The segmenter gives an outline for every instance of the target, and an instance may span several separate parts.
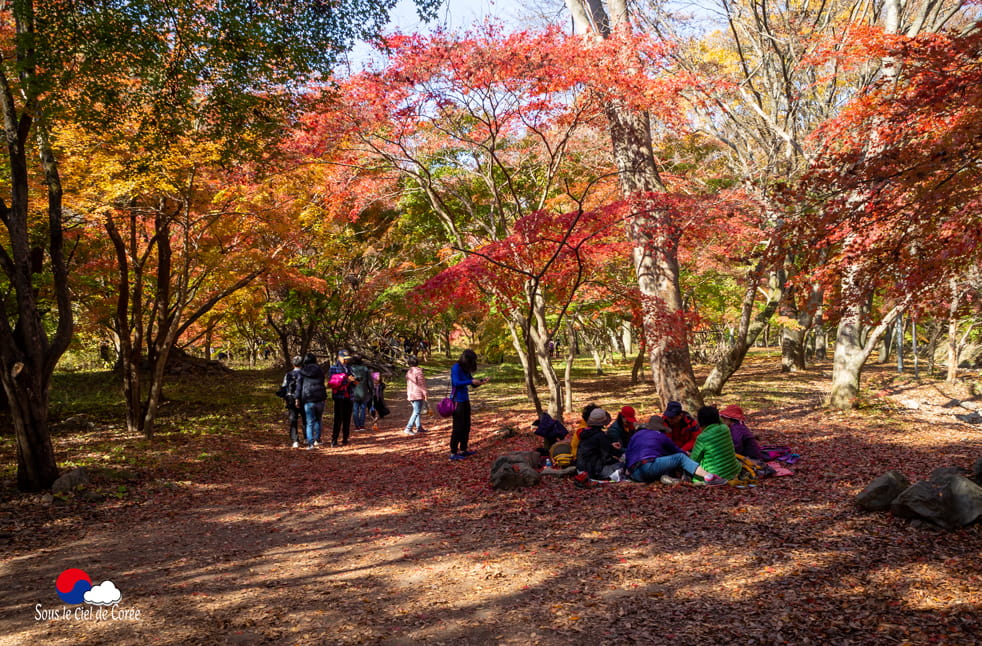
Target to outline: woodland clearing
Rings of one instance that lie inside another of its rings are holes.
[[[916,482],[941,465],[969,467],[982,455],[982,428],[957,421],[955,402],[979,402],[968,386],[896,376],[884,367],[869,367],[864,408],[834,413],[821,406],[831,367],[826,362],[799,373],[781,374],[773,353],[750,358],[717,404],[740,403],[763,444],[788,444],[803,456],[793,476],[768,480],[753,490],[619,483],[578,490],[569,480],[546,478],[537,488],[495,493],[488,484],[489,467],[496,455],[536,447],[519,380],[489,369],[494,386],[477,392],[472,444],[479,454],[461,463],[447,462],[448,420],[429,418],[429,432],[412,438],[401,433],[407,415],[401,380],[394,379],[387,394],[392,413],[377,431],[354,436],[350,447],[309,451],[288,448],[281,402],[272,395],[279,372],[239,372],[215,385],[179,384],[169,388],[158,437],[151,443],[120,430],[118,408],[81,403],[82,389],[60,381],[54,440],[61,467],[86,465],[94,474],[90,495],[51,499],[13,491],[13,438],[3,436],[4,485],[0,517],[0,565],[5,587],[0,619],[0,646],[130,644],[544,644],[982,644],[982,525],[948,533],[856,509],[851,500],[871,479],[894,468]],[[67,568],[81,568],[96,581],[114,581],[127,617],[76,616],[56,595],[55,580]],[[604,377],[578,376],[577,406],[593,400],[611,409],[632,403],[643,417],[655,412],[649,385],[631,385],[624,367]],[[519,433],[505,439],[494,432],[508,425]]]

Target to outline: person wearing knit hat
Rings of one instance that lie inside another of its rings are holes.
[[[594,408],[589,415],[587,419],[587,425],[590,427],[602,427],[611,421],[610,415],[603,408]]]
[[[631,436],[635,432],[637,425],[637,421],[635,409],[630,406],[624,406],[610,425],[606,432],[614,446],[620,453],[626,448]]]
[[[691,451],[697,438],[701,431],[699,423],[684,409],[679,401],[670,401],[667,405],[662,418],[669,429],[669,436],[678,447],[687,452]]]
[[[588,426],[580,434],[576,456],[576,467],[580,473],[578,477],[597,480],[620,479],[612,476],[622,469],[623,465],[617,457],[618,453],[605,433],[603,427],[612,420],[610,416],[603,408],[595,408],[589,414],[586,421]]]
[[[752,431],[745,425],[745,416],[741,408],[735,405],[729,405],[719,411],[721,421],[729,428],[736,453],[760,463],[765,461],[762,451],[758,442]]]
[[[581,413],[582,424],[575,429],[570,440],[571,453],[574,460],[578,449],[579,439],[582,433],[589,427],[588,420],[590,415],[594,409],[601,408],[595,403],[591,402],[582,408]]]

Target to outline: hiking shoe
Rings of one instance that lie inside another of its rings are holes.
[[[313,444],[309,444],[308,446],[307,444],[306,450],[313,450],[314,448]]]
[[[406,429],[402,432],[405,434],[410,435],[416,435],[416,432],[410,429]]]
[[[452,461],[457,461],[466,459],[466,456],[463,455],[459,453],[455,454],[451,454],[450,458],[448,458]]]
[[[299,448],[299,443],[297,442],[293,442],[292,444],[292,448]]]
[[[313,446],[318,447],[316,446],[321,446],[321,442],[317,440],[316,439],[313,443]]]
[[[675,485],[680,483],[682,479],[671,476],[669,474],[665,474],[660,477],[660,483],[667,485]]]
[[[416,433],[423,433],[427,432],[427,430],[423,428],[418,428],[416,431]]]
[[[461,452],[458,454],[465,458],[478,454],[476,450],[466,450]]]
[[[705,485],[710,486],[719,486],[728,484],[728,481],[726,479],[714,474],[709,474],[703,481]]]
[[[332,441],[330,445],[333,449],[334,448],[338,447],[338,442],[334,441]]]

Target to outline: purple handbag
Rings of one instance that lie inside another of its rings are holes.
[[[456,402],[452,399],[455,393],[455,389],[452,389],[449,395],[441,400],[437,406],[437,412],[441,417],[446,418],[452,416],[456,407]]]

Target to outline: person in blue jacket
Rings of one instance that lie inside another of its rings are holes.
[[[468,450],[468,444],[471,427],[471,405],[469,395],[469,388],[475,388],[488,382],[487,378],[474,379],[473,373],[477,371],[477,355],[472,349],[465,349],[459,360],[452,366],[451,375],[452,398],[456,405],[452,417],[452,429],[450,441],[450,460],[461,460],[475,454],[476,451]]]

